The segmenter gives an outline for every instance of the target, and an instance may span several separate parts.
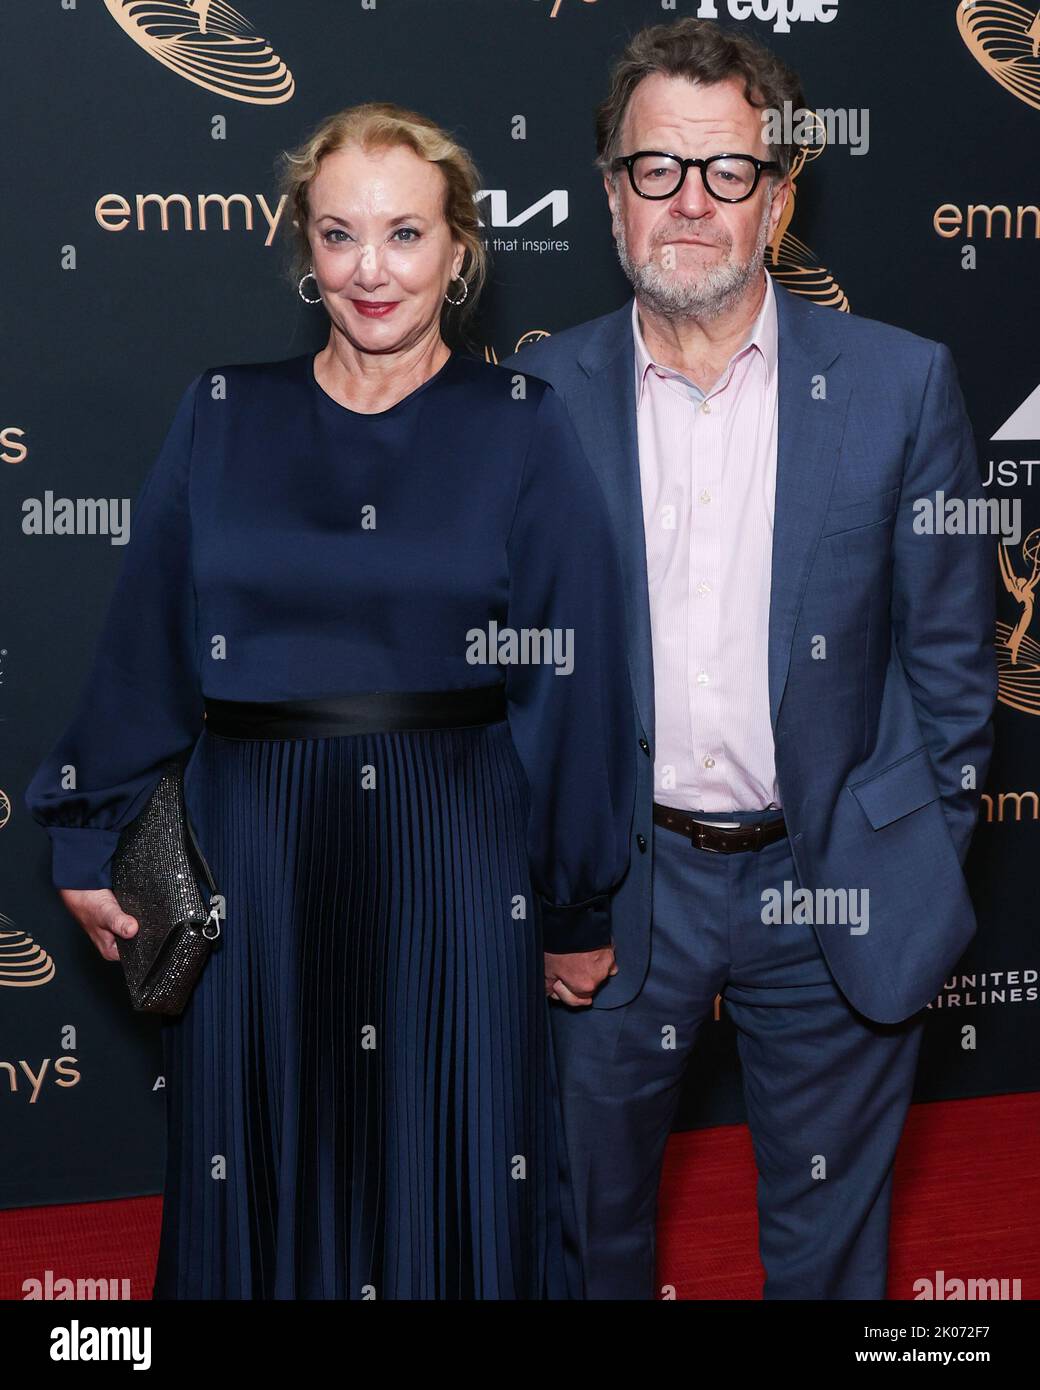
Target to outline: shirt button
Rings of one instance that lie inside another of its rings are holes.
[[[713,768],[715,764],[714,758],[707,754],[703,760],[703,766],[708,769]]]
[[[708,503],[711,499],[710,491],[703,489],[699,495],[699,500],[703,503]]]
[[[705,581],[701,581],[696,588],[699,595],[706,595],[711,592],[711,585]]]
[[[701,406],[701,411],[706,414],[711,412],[711,406],[710,401],[704,400]]]
[[[703,671],[697,673],[696,679],[698,684],[703,685],[708,684],[709,680],[708,674]]]

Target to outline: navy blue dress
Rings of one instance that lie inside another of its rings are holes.
[[[626,872],[636,770],[620,576],[602,493],[560,399],[544,382],[456,353],[426,382],[388,410],[364,415],[339,404],[315,381],[312,356],[209,369],[190,383],[135,505],[132,535],[75,718],[30,782],[25,803],[51,836],[56,887],[105,888],[119,832],[147,802],[166,759],[187,753],[186,808],[228,907],[223,935],[180,1018],[164,1020],[168,1154],[156,1298],[580,1298],[541,951],[589,949],[610,941],[609,895]],[[227,739],[205,729],[204,696],[239,702],[482,686],[504,680],[508,719],[485,726],[293,739]],[[556,659],[479,664],[479,633],[494,637],[493,623],[520,634],[557,633]],[[63,788],[61,769],[73,764],[78,788]]]

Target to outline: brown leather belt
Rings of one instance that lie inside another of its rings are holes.
[[[653,802],[653,819],[655,823],[689,838],[693,846],[712,852],[726,853],[758,850],[787,835],[785,820],[782,816],[773,821],[749,823],[736,828],[724,829],[698,820],[692,814]]]

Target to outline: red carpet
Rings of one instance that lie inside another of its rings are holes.
[[[912,1299],[914,1280],[944,1271],[946,1277],[1020,1279],[1023,1301],[1040,1295],[1040,1092],[916,1106],[911,1111],[896,1164],[890,1264],[889,1298]],[[760,1297],[762,1274],[757,1255],[754,1169],[749,1132],[741,1125],[673,1135],[667,1150],[659,1214],[659,1283],[674,1285],[680,1299],[754,1300]],[[161,1212],[159,1197],[42,1207],[0,1212],[0,1299],[22,1299],[22,1280],[53,1271],[53,1277],[129,1278],[132,1298],[150,1298]]]
[[[1040,1108],[1040,1093],[1032,1093],[912,1106],[896,1161],[890,1246],[888,1298],[914,1299],[914,1281],[944,1271],[946,1279],[1019,1278],[1022,1300],[1040,1297]],[[757,1252],[756,1179],[749,1131],[743,1125],[673,1134],[667,1148],[658,1219],[659,1284],[674,1284],[678,1299],[759,1299],[764,1278]]]

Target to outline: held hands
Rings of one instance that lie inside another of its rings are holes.
[[[608,976],[618,973],[612,946],[591,951],[559,954],[544,952],[545,990],[547,997],[572,1005],[589,1006],[596,990]]]
[[[138,920],[122,911],[113,892],[109,889],[78,890],[70,889],[58,889],[60,896],[66,908],[90,937],[100,954],[107,960],[119,960],[116,936],[130,938],[138,931]]]

